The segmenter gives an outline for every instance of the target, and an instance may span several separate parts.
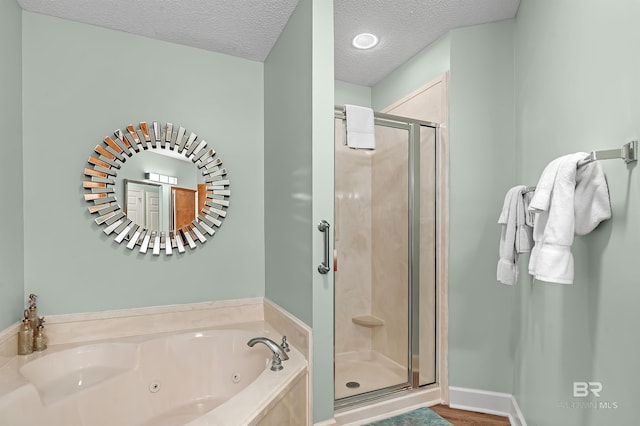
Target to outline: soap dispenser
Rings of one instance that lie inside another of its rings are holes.
[[[29,296],[28,304],[29,302],[28,319],[29,317],[31,327],[34,332],[34,334],[37,329],[38,323],[38,316],[36,302],[38,296],[32,293]]]
[[[29,317],[29,310],[25,309],[24,313],[24,317],[23,321],[18,333],[18,355],[25,355],[33,353],[34,334]]]
[[[39,319],[37,328],[34,335],[33,342],[33,351],[42,351],[46,349],[48,340],[44,332],[44,324],[45,320],[44,317],[40,317]]]

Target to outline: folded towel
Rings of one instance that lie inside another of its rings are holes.
[[[532,228],[526,224],[526,207],[525,200],[528,201],[529,197],[522,193],[526,186],[521,185],[512,188],[508,191],[504,201],[503,208],[497,223],[502,225],[499,249],[499,259],[497,267],[497,280],[502,283],[512,285],[517,281],[518,276],[517,255],[531,250],[532,244]]]
[[[607,186],[600,165],[594,162],[585,165],[579,168],[576,166],[589,154],[580,152],[555,159],[545,168],[537,185],[535,193],[528,208],[536,213],[533,234],[534,244],[529,263],[529,273],[539,280],[568,284],[573,283],[574,273],[574,260],[571,251],[574,235],[577,231],[582,235],[591,231],[602,221],[611,217],[611,213]]]
[[[347,135],[347,139],[346,143],[348,147],[360,149],[375,149],[374,118],[373,110],[369,108],[351,105],[345,105]]]

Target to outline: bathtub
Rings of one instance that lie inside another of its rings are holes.
[[[278,341],[281,337],[264,330],[225,329],[181,333],[170,335],[131,338],[64,348],[53,348],[39,354],[16,357],[0,370],[0,425],[16,426],[27,425],[139,425],[143,426],[198,425],[258,425],[268,412],[306,376],[307,362],[295,348],[291,348],[290,359],[283,362],[284,369],[276,372],[270,370],[272,354],[265,345],[247,346],[247,340],[262,335]]]

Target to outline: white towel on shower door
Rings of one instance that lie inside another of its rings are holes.
[[[347,132],[347,146],[351,148],[362,149],[375,149],[374,118],[373,110],[369,108],[352,105],[345,105],[346,122]]]

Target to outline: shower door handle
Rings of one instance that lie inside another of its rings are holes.
[[[323,220],[318,224],[318,230],[324,233],[324,261],[318,267],[318,272],[321,274],[327,274],[331,269],[329,266],[329,233],[330,225],[327,221]]]

